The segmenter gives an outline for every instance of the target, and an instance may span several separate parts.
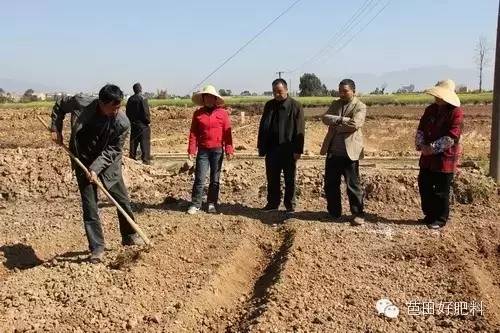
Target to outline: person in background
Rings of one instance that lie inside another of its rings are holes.
[[[420,169],[418,179],[424,222],[431,229],[440,229],[446,225],[449,215],[449,198],[451,184],[457,167],[460,154],[460,140],[463,124],[463,110],[458,96],[455,92],[455,83],[451,80],[445,80],[437,83],[435,87],[430,88],[425,92],[435,97],[435,102],[426,108],[424,113],[420,120],[415,139],[416,150],[422,152],[419,163]]]
[[[228,160],[232,160],[234,152],[232,138],[231,122],[228,111],[223,107],[224,101],[213,86],[207,85],[202,91],[194,93],[192,97],[193,103],[201,107],[194,112],[191,125],[189,137],[188,151],[189,159],[192,160],[196,157],[195,178],[192,190],[192,201],[190,206],[187,211],[188,214],[197,214],[202,207],[203,192],[207,174],[210,170],[210,180],[207,198],[207,213],[217,213],[219,194],[219,183],[224,154],[224,150]]]
[[[150,141],[151,133],[150,126],[151,120],[148,102],[142,95],[142,88],[140,83],[135,83],[133,86],[134,95],[129,98],[126,105],[126,114],[130,121],[131,125],[130,146],[129,157],[136,160],[137,150],[138,146],[140,145],[143,163],[148,165],[151,163],[150,148]]]
[[[278,211],[281,201],[281,173],[283,172],[285,184],[284,204],[286,209],[287,218],[293,217],[296,205],[296,168],[297,162],[303,153],[304,147],[305,125],[303,109],[299,102],[289,96],[287,82],[280,78],[272,81],[272,86],[274,98],[265,104],[259,128],[257,144],[259,155],[265,158],[267,185],[267,204],[261,209],[265,212]]]
[[[333,102],[322,119],[324,124],[328,126],[328,131],[322,145],[320,154],[326,156],[324,189],[327,201],[327,209],[330,217],[336,220],[342,216],[341,195],[341,177],[343,176],[347,186],[347,193],[352,217],[351,224],[355,226],[364,224],[364,215],[363,190],[360,184],[359,167],[359,161],[363,156],[364,147],[362,130],[366,115],[366,105],[355,96],[356,88],[355,82],[349,78],[339,82],[339,90],[340,98]]]

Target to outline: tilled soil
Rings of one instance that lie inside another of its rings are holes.
[[[295,218],[286,220],[283,212],[263,213],[258,210],[265,202],[265,182],[263,161],[254,159],[225,162],[221,185],[221,214],[185,215],[193,178],[191,166],[158,161],[151,167],[124,158],[124,176],[129,189],[137,221],[154,243],[152,248],[121,247],[115,209],[105,199],[101,204],[101,216],[106,234],[107,248],[104,264],[92,265],[87,262],[86,242],[81,219],[79,195],[67,158],[60,149],[46,142],[46,136],[28,112],[47,114],[47,110],[7,112],[1,119],[0,193],[0,332],[7,332],[299,332],[500,332],[500,205],[498,188],[475,163],[462,168],[453,185],[451,222],[443,231],[430,231],[421,224],[415,162],[364,161],[360,171],[366,195],[367,224],[360,227],[351,227],[346,216],[336,223],[328,219],[322,194],[323,160],[299,161],[298,174],[298,210]],[[483,302],[482,315],[443,313],[416,315],[410,313],[410,302],[468,302]],[[175,133],[190,120],[181,111],[164,120],[158,110],[154,113],[164,132]],[[241,153],[255,148],[255,119],[235,134],[236,145],[247,146]],[[377,314],[374,303],[381,298],[389,298],[400,308],[399,318],[391,320]],[[179,143],[158,141],[164,152],[182,152],[185,148],[185,134],[175,134]],[[373,144],[376,155],[385,150],[399,158],[396,148],[381,141]],[[312,145],[320,141],[319,125],[312,119],[308,124]],[[404,140],[409,141],[414,123],[393,118],[404,128]],[[391,120],[381,111],[380,118],[368,120],[367,126],[377,130],[374,121]],[[407,156],[413,154],[405,145],[397,147]],[[343,205],[347,215],[347,200],[344,196]]]

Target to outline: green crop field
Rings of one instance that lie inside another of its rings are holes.
[[[381,95],[364,95],[359,98],[369,106],[374,105],[423,105],[431,103],[434,97],[420,93],[415,94],[403,94]],[[240,105],[246,105],[253,104],[260,105],[272,98],[267,96],[255,96],[247,97],[235,96],[225,98],[226,104],[230,106],[236,107]],[[468,93],[459,95],[463,104],[487,104],[492,103],[493,97],[492,92],[486,93]],[[43,108],[51,107],[54,102],[42,101],[37,102],[23,103],[6,103],[0,104],[0,109]],[[165,106],[193,106],[191,99],[164,99],[160,100],[156,99],[149,100],[150,107]],[[304,107],[320,107],[329,105],[333,99],[332,97],[297,97]]]

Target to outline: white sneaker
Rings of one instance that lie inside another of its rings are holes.
[[[216,214],[217,212],[215,205],[213,203],[209,203],[208,206],[207,212],[212,214]]]
[[[194,215],[196,214],[201,210],[195,206],[190,206],[188,210],[187,209],[187,214]]]
[[[351,225],[354,226],[360,226],[365,224],[365,219],[361,216],[354,216],[354,217],[351,221]]]

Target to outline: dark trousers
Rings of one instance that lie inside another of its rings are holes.
[[[76,171],[77,180],[81,196],[84,225],[86,234],[89,244],[90,251],[99,250],[104,250],[105,245],[103,232],[98,212],[98,199],[97,186],[89,182],[85,175],[80,171]],[[131,218],[134,219],[126,187],[121,176],[120,178],[113,186],[106,188],[111,195],[120,205]],[[135,233],[134,229],[130,225],[124,216],[117,210],[119,222],[120,232],[123,239]]]
[[[296,190],[296,186],[295,182],[296,178],[296,161],[293,155],[293,150],[288,148],[274,147],[266,154],[265,160],[267,184],[267,205],[269,206],[278,208],[281,201],[281,174],[283,171],[285,188],[284,203],[286,209],[291,210],[295,209],[296,203],[296,199],[295,194]]]
[[[450,173],[435,172],[425,169],[421,169],[418,178],[419,189],[421,200],[422,210],[425,216],[424,221],[427,224],[438,223],[441,225],[445,225],[449,216],[449,205],[450,189],[454,174]]]
[[[359,169],[359,161],[352,161],[349,157],[337,156],[328,156],[326,160],[324,188],[327,201],[327,209],[330,215],[336,217],[340,217],[342,214],[341,197],[341,191],[340,187],[341,183],[341,177],[343,176],[347,186],[347,193],[349,201],[350,210],[353,215],[363,215],[363,190],[360,184]]]
[[[142,155],[142,160],[145,164],[149,164],[151,159],[150,152],[150,141],[151,131],[149,125],[137,124],[131,124],[130,144],[129,157],[135,160],[137,159],[137,149],[140,144]]]
[[[222,167],[224,153],[222,149],[209,149],[211,150],[200,149],[197,154],[195,173],[195,179],[192,191],[192,204],[198,208],[201,208],[206,177],[210,170],[210,181],[208,190],[207,201],[209,203],[217,204],[218,202],[220,183],[220,175]]]

